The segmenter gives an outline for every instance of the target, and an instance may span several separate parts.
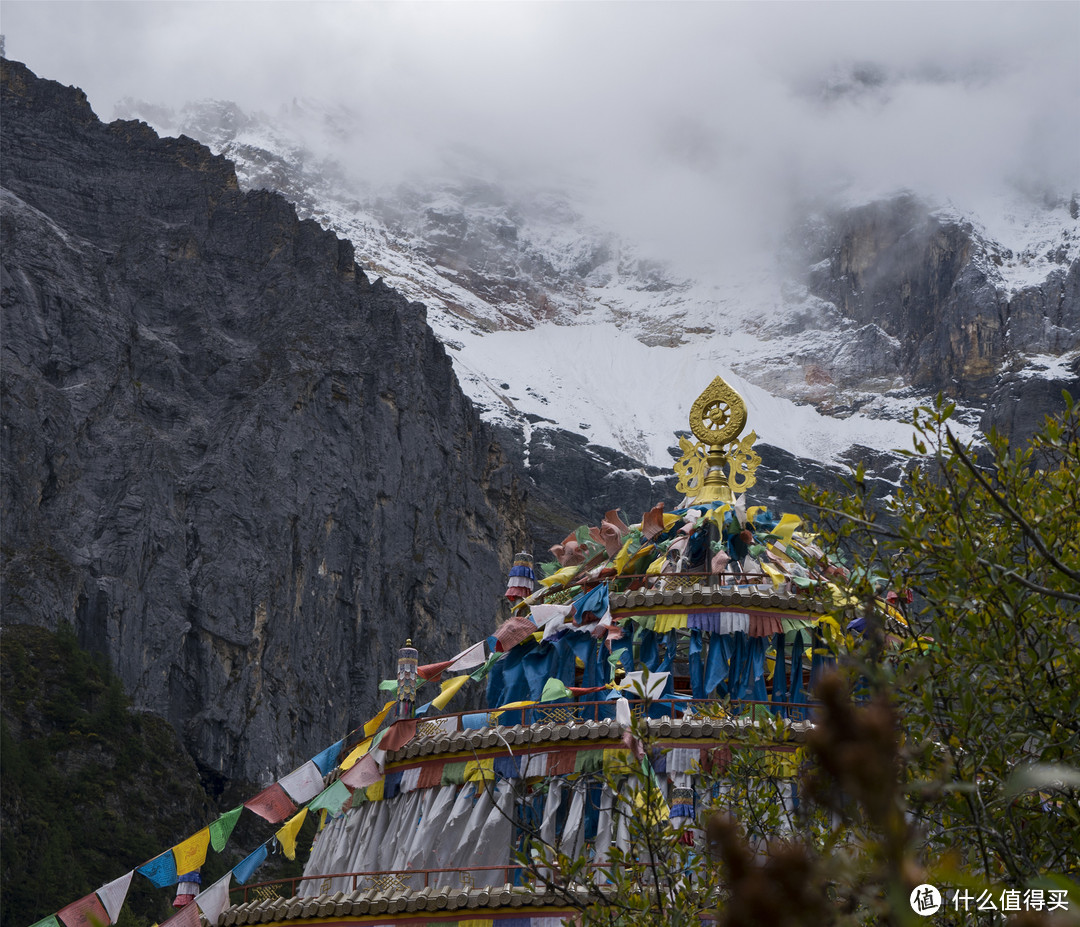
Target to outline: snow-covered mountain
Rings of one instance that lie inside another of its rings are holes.
[[[490,181],[476,162],[421,181],[381,188],[365,179],[351,113],[300,103],[270,119],[223,102],[192,103],[178,112],[128,100],[117,109],[119,117],[144,119],[162,134],[188,134],[234,161],[242,187],[280,190],[306,216],[352,240],[362,266],[426,308],[428,321],[450,352],[461,384],[487,419],[522,435],[525,464],[534,430],[558,430],[657,468],[670,467],[673,429],[683,422],[690,399],[718,372],[744,394],[760,441],[827,465],[837,463],[858,446],[883,451],[910,444],[910,430],[903,422],[911,408],[943,388],[961,401],[960,423],[973,434],[981,420],[994,420],[995,391],[1025,380],[1075,379],[1080,355],[1080,228],[1076,197],[1032,196],[1016,191],[972,210],[952,203],[925,203],[912,194],[811,210],[781,249],[716,282],[681,277],[612,230],[587,221],[567,190],[519,188]]]

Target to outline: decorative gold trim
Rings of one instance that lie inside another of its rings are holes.
[[[722,446],[738,436],[745,426],[747,419],[747,410],[742,397],[718,375],[695,400],[690,410],[689,419],[692,432],[703,444],[713,446]]]
[[[689,414],[690,427],[698,442],[679,437],[682,455],[673,466],[679,478],[676,489],[694,503],[733,502],[735,497],[756,483],[755,471],[761,461],[759,455],[751,448],[757,437],[753,431],[740,441],[739,436],[747,423],[746,401],[718,375],[695,400]]]

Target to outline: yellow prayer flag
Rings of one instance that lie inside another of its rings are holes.
[[[380,779],[379,781],[366,788],[366,796],[368,801],[380,801],[384,799],[384,795],[385,779]]]
[[[795,530],[802,522],[801,518],[792,514],[784,514],[777,525],[770,533],[780,538],[786,543],[790,543]]]
[[[364,725],[364,733],[365,737],[371,737],[376,733],[392,708],[396,703],[396,699],[387,702],[379,713],[371,720]]]
[[[494,758],[489,758],[480,760],[471,760],[466,763],[464,774],[464,780],[466,783],[471,782],[479,782],[494,781],[495,775],[493,768]]]
[[[626,540],[614,558],[614,566],[618,574],[622,573],[629,557],[629,548],[635,539],[631,534]]]
[[[349,769],[364,756],[369,752],[374,736],[367,738],[353,749],[340,765],[341,770],[345,771]]]
[[[677,613],[673,614],[661,614],[656,616],[656,621],[654,627],[655,633],[666,633],[672,630],[684,628],[688,627],[688,614],[684,613]]]
[[[431,703],[431,707],[437,710],[442,710],[460,689],[470,678],[470,674],[464,674],[442,682],[440,694],[433,699]]]
[[[682,516],[670,513],[663,514],[663,528],[666,533],[668,531],[680,521]]]
[[[550,586],[556,583],[565,583],[574,577],[579,570],[580,564],[564,567],[547,577],[540,580],[540,584],[544,586]]]
[[[762,560],[758,562],[762,570],[770,579],[774,587],[778,587],[784,583],[787,579],[786,575],[771,565]]]
[[[661,573],[663,567],[667,560],[667,554],[665,552],[651,562],[646,571],[646,575],[657,575]]]
[[[174,856],[177,874],[182,875],[199,869],[205,862],[210,837],[209,826],[201,830],[191,837],[172,848]]]
[[[290,860],[294,860],[296,852],[296,841],[297,835],[306,817],[308,809],[304,807],[281,828],[277,831],[275,835],[281,845],[283,853]]]

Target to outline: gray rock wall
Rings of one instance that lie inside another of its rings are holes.
[[[423,308],[364,276],[349,244],[305,221],[277,193],[240,193],[231,164],[190,139],[160,139],[142,123],[99,123],[79,90],[40,80],[18,63],[3,61],[2,185],[3,613],[5,624],[74,625],[83,644],[106,653],[138,705],[170,719],[204,769],[263,782],[303,761],[367,717],[377,703],[377,681],[393,674],[397,647],[411,636],[425,658],[442,658],[490,633],[512,553],[524,540],[523,504],[501,450],[459,389],[449,360],[425,323]]]
[[[815,266],[809,277],[810,292],[833,303],[844,316],[898,339],[897,352],[871,349],[861,355],[866,365],[902,375],[913,386],[945,391],[950,396],[976,403],[992,402],[997,379],[1013,354],[1020,352],[1062,354],[1080,346],[1080,261],[1052,270],[1044,283],[1007,295],[996,287],[989,269],[996,260],[968,225],[939,219],[914,197],[906,196],[849,210],[831,218],[812,236],[808,259]],[[846,365],[859,379],[859,369]]]

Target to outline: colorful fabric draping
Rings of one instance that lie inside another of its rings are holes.
[[[163,922],[159,927],[199,927],[200,923],[199,908],[193,904],[187,904],[180,908],[178,912]]]
[[[373,757],[366,755],[344,773],[339,781],[349,788],[356,789],[366,788],[379,780],[382,776]]]
[[[351,794],[346,784],[340,779],[334,782],[314,799],[310,803],[308,807],[311,811],[326,810],[332,815],[337,815],[340,811],[345,802],[349,800]]]
[[[172,851],[175,859],[175,865],[177,873],[187,873],[200,869],[205,861],[210,839],[209,826],[201,830],[181,843],[173,847]]]
[[[245,807],[262,817],[270,823],[278,823],[295,812],[296,808],[292,801],[281,786],[276,782],[245,803]]]
[[[196,895],[194,902],[212,926],[216,924],[229,901],[229,889],[232,875],[230,871],[208,888]]]
[[[133,870],[98,889],[97,894],[108,914],[110,923],[116,923],[127,895],[134,872]]]
[[[148,878],[156,887],[164,887],[175,884],[177,880],[177,873],[173,854],[171,850],[138,867],[137,871]]]
[[[248,880],[267,857],[268,853],[265,843],[259,847],[245,858],[244,860],[232,869],[232,875],[240,885],[245,884]]]
[[[295,859],[297,835],[308,813],[308,809],[304,807],[281,828],[277,831],[275,835],[282,848],[282,852],[290,860]]]
[[[325,776],[329,774],[337,764],[337,760],[344,743],[344,739],[339,741],[322,751],[312,759],[321,774]]]
[[[244,806],[241,805],[222,815],[209,826],[211,844],[215,851],[220,852],[224,849]]]
[[[309,759],[309,761],[278,781],[285,791],[298,805],[307,802],[321,791],[323,787],[323,775],[315,762]]]
[[[498,628],[493,636],[497,644],[492,649],[496,651],[509,651],[537,631],[537,627],[532,620],[519,616],[512,616]]]
[[[95,927],[108,921],[109,915],[96,894],[92,893],[62,908],[56,915],[66,927]]]

